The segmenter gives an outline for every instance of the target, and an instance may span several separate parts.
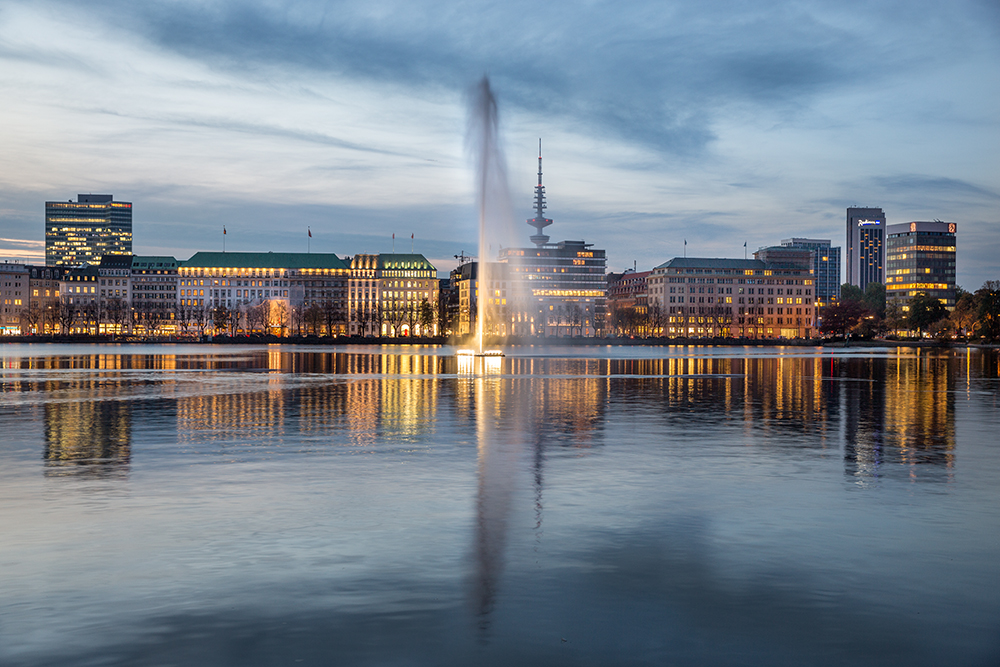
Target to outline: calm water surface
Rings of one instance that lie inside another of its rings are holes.
[[[362,348],[1,345],[0,355],[0,665],[997,665],[1000,661],[1000,363],[996,351],[766,348],[513,348],[504,360],[460,362],[449,348]]]

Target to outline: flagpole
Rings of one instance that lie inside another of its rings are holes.
[[[411,233],[411,254],[413,254],[414,235],[415,234]]]
[[[226,234],[227,234],[225,226],[224,225],[223,236],[223,253],[227,252],[226,251],[225,242],[226,244]]]
[[[307,254],[311,254],[311,228],[307,226]]]

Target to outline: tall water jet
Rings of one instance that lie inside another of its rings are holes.
[[[490,290],[499,278],[496,258],[502,245],[513,245],[515,230],[513,210],[507,179],[506,166],[499,140],[499,121],[497,100],[491,88],[489,78],[485,75],[476,86],[471,99],[467,140],[467,145],[474,158],[476,175],[477,204],[479,216],[479,240],[477,278],[478,287],[475,349],[479,355],[483,354],[484,338],[490,332],[495,319],[499,297]]]

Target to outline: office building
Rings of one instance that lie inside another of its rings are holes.
[[[886,291],[887,305],[896,303],[905,315],[908,301],[914,296],[923,293],[938,299],[950,310],[955,307],[957,225],[953,222],[927,221],[916,221],[888,226],[886,248],[887,262]]]
[[[799,238],[781,240],[781,246],[791,248],[813,250],[812,264],[817,306],[821,308],[833,302],[840,300],[841,280],[841,247],[831,247],[831,240]]]
[[[739,337],[774,339],[808,338],[813,336],[815,324],[815,288],[811,269],[799,262],[776,261],[768,262],[755,255],[755,259],[675,258],[653,269],[648,279],[650,309],[655,303],[665,315],[664,332],[666,336],[696,338]]]
[[[89,263],[98,264],[104,255],[130,255],[132,251],[132,203],[115,201],[112,195],[79,194],[76,202],[46,202],[45,236],[46,266],[78,266]]]
[[[847,209],[847,282],[864,290],[870,282],[885,283],[885,248],[884,250],[886,221],[884,213],[881,208],[852,208]]]
[[[538,156],[538,182],[535,189],[536,217],[526,222],[537,230],[530,238],[534,248],[502,248],[498,260],[505,268],[496,273],[480,271],[480,275],[489,274],[489,292],[480,297],[489,299],[490,313],[497,313],[497,320],[488,327],[491,333],[503,334],[553,336],[595,336],[604,334],[606,314],[606,253],[583,241],[567,240],[551,244],[541,231],[553,221],[543,216],[546,208],[542,172],[542,157]]]

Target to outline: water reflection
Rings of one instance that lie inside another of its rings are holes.
[[[43,456],[46,463],[45,474],[49,476],[64,475],[106,477],[124,476],[128,471],[131,454],[132,406],[128,402],[113,400],[79,400],[47,403],[44,408],[44,437],[45,445]]]

